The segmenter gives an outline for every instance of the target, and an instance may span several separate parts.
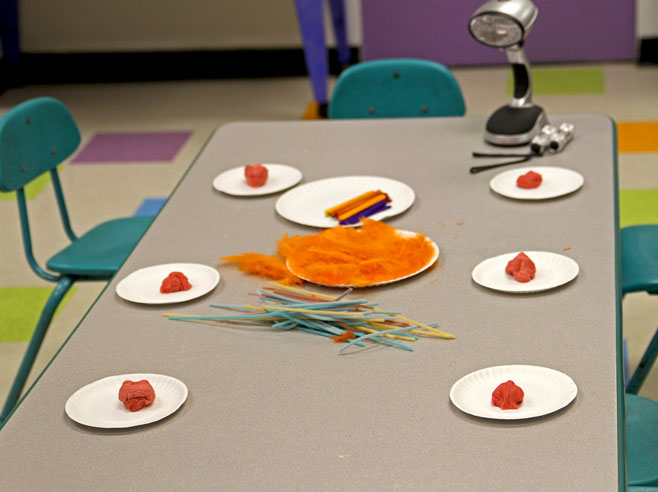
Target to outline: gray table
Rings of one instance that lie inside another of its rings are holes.
[[[239,123],[222,127],[211,138],[142,241],[0,433],[3,490],[289,490],[610,491],[624,483],[618,424],[618,366],[619,310],[616,289],[616,215],[615,138],[611,119],[597,115],[562,115],[551,120],[574,122],[578,135],[563,154],[544,158],[535,164],[569,167],[585,175],[584,188],[567,197],[541,202],[516,201],[491,193],[487,184],[496,171],[470,176],[471,150],[487,150],[482,140],[483,118],[317,122]],[[210,302],[244,303],[263,282],[216,261],[221,256],[247,251],[274,254],[276,241],[285,233],[318,232],[278,217],[273,207],[279,195],[238,199],[213,190],[212,181],[222,170],[252,162],[288,163],[303,171],[305,182],[327,177],[358,174],[386,176],[411,184],[418,197],[410,210],[387,221],[398,228],[422,231],[437,242],[441,250],[439,267],[406,281],[362,291],[363,296],[419,320],[433,320],[458,337],[453,341],[424,339],[413,344],[414,353],[379,346],[339,357],[337,344],[302,332],[275,332],[268,328],[244,329],[169,321],[159,315],[167,311],[218,314]],[[474,370],[502,364],[532,364],[560,370],[574,378],[579,390],[576,400],[564,410],[545,417],[515,422],[490,421],[465,415],[451,404],[448,392],[455,381]],[[78,425],[65,416],[64,403],[79,387],[106,376],[135,372],[163,373],[181,379],[189,388],[189,399],[177,413],[158,423],[128,430],[99,430]],[[582,269],[573,283],[542,294],[520,296],[490,291],[471,282],[471,269],[483,259],[519,249],[553,251],[574,258]],[[180,261],[217,265],[223,278],[214,292],[175,308],[138,305],[123,301],[114,293],[116,282],[141,266]]]

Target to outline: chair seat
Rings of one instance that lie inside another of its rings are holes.
[[[628,485],[646,485],[653,484],[658,481],[658,402],[632,394],[626,394],[626,421],[627,443]]]
[[[151,224],[153,217],[130,217],[117,219],[102,223],[81,236],[67,247],[49,259],[46,265],[48,269],[60,273],[78,276],[111,277],[120,267]]]
[[[626,227],[621,230],[622,293],[645,291],[658,294],[658,225],[641,225],[637,226]]]

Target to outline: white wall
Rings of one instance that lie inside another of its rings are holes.
[[[26,53],[43,52],[89,52],[203,50],[207,49],[280,48],[301,47],[301,41],[293,0],[21,0],[19,4],[20,12],[21,50]],[[346,0],[349,42],[353,45],[361,45],[360,0]],[[333,36],[328,28],[327,40],[332,44]]]
[[[643,38],[658,37],[658,0],[636,0],[636,33],[638,38]]]

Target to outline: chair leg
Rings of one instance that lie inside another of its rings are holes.
[[[627,340],[623,339],[623,360],[624,382],[624,387],[627,388],[630,380],[629,357],[628,352],[628,347]]]
[[[657,329],[636,370],[627,386],[626,393],[637,394],[640,388],[651,369],[658,354],[658,329]]]
[[[42,312],[38,322],[11,388],[0,416],[0,425],[4,423],[11,413],[15,406],[23,389],[35,359],[56,309],[67,292],[74,282],[73,278],[65,276],[59,280],[49,298]]]

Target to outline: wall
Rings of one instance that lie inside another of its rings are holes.
[[[21,51],[30,53],[202,50],[301,47],[301,42],[293,0],[54,0],[20,0],[20,19]],[[353,46],[361,43],[360,0],[346,0],[349,39]],[[329,32],[328,37],[330,43],[333,38]]]
[[[27,53],[184,50],[300,47],[301,43],[293,0],[20,0],[21,50]],[[470,15],[484,0],[346,0],[349,39],[352,46],[362,45],[365,59],[393,56],[420,56],[451,64],[505,63],[504,55],[475,42],[468,34],[466,26]],[[532,61],[634,59],[636,52],[634,26],[637,22],[637,37],[658,37],[658,2],[654,0],[637,0],[637,12],[634,18],[633,2],[624,0],[534,0],[540,9],[537,26],[528,40],[527,49]],[[327,29],[328,41],[332,44],[331,30]],[[361,24],[361,2],[363,6],[363,28]]]
[[[472,14],[485,0],[362,0],[363,14],[363,58],[368,59],[399,57],[414,57],[432,59],[448,65],[495,64],[506,63],[506,57],[497,50],[481,45],[470,36],[467,26]],[[635,13],[634,2],[614,0],[533,0],[539,9],[538,18],[525,46],[531,62],[609,61],[616,60],[631,60],[636,58]]]
[[[654,38],[658,37],[658,1],[654,0],[637,0],[636,13],[636,18],[637,34],[638,38]]]

